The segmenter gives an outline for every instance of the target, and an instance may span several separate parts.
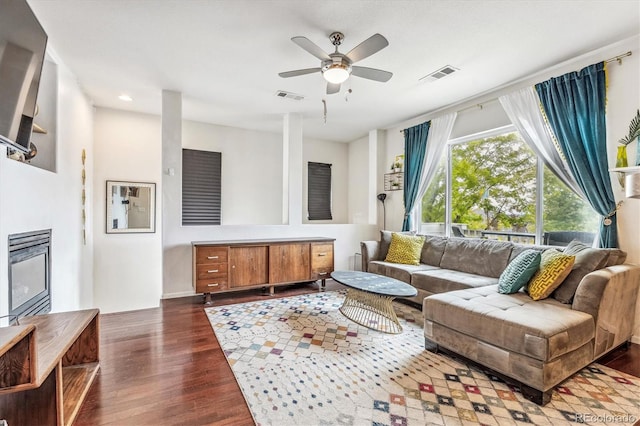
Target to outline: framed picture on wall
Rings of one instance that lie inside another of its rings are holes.
[[[155,211],[156,183],[150,183],[119,181],[106,181],[106,233],[110,234],[127,233],[155,233]]]

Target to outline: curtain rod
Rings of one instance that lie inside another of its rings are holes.
[[[612,58],[607,59],[603,62],[608,63],[609,63],[617,61],[620,66],[622,63],[622,59],[625,57],[631,56],[632,55],[632,51],[628,51],[624,53],[619,55]],[[491,100],[466,107],[459,110],[456,112],[459,112],[478,107],[478,108],[482,109],[484,104],[495,100],[496,99],[492,100]],[[398,132],[403,133],[407,129],[403,129]]]
[[[632,53],[633,52],[629,51],[625,53],[612,58],[608,59],[603,62],[608,63],[616,61],[621,65],[622,63],[622,58],[627,57],[632,55]]]

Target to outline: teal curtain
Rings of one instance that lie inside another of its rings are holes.
[[[618,247],[616,207],[608,169],[605,115],[606,93],[604,62],[540,83],[535,86],[547,118],[576,181],[586,196],[593,209],[604,218],[609,216],[600,223],[600,247],[613,248]]]
[[[410,213],[416,203],[420,185],[420,179],[424,164],[427,140],[431,122],[430,121],[404,130],[405,143],[404,154],[405,152],[404,171],[404,201],[405,213],[402,230],[409,231],[411,226],[411,217]]]

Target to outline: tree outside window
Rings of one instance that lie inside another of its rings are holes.
[[[543,201],[537,199],[536,167],[537,157],[516,131],[507,134],[451,145],[451,224],[462,229],[467,237],[482,236],[482,231],[500,231],[532,234],[532,237],[513,237],[514,241],[532,243],[536,228],[536,203]],[[597,225],[597,216],[588,205],[561,182],[558,178],[545,168],[543,191],[544,231],[583,231],[594,232]],[[437,229],[433,224],[445,223],[446,185],[446,159],[443,159],[422,201],[422,218],[427,232]],[[492,238],[506,239],[505,236],[487,235]]]

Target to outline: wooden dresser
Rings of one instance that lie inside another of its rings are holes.
[[[274,287],[278,285],[320,280],[324,288],[325,281],[334,268],[334,239],[322,237],[301,238],[192,242],[193,258],[193,283],[196,293],[204,293],[206,304],[211,302],[211,293],[230,291],[260,287],[269,287],[270,293],[274,294]]]

